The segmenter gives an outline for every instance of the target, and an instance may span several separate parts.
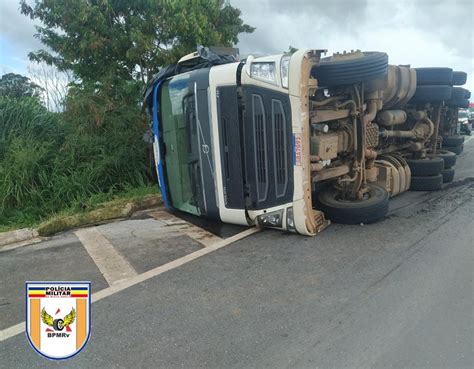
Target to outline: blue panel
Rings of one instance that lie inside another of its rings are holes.
[[[158,91],[162,81],[158,81],[154,87],[153,96],[153,109],[152,113],[153,119],[153,129],[159,152],[159,161],[157,164],[157,172],[159,180],[159,183],[163,201],[166,208],[170,208],[164,176],[162,159],[161,156],[161,152],[159,148],[160,142],[159,124],[158,113],[159,108],[158,99]]]

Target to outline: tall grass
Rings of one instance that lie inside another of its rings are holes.
[[[79,91],[69,99],[65,113],[50,112],[34,99],[12,99],[0,96],[0,227],[14,223],[27,224],[40,220],[66,208],[87,202],[92,196],[111,196],[131,188],[147,185],[145,149],[147,145],[141,140],[148,123],[136,106],[120,100],[102,102],[92,91]]]

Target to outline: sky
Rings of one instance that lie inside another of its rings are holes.
[[[241,10],[243,20],[248,24],[257,28],[254,33],[241,35],[238,46],[241,54],[262,53],[274,54],[286,51],[290,45],[297,48],[328,49],[328,55],[346,50],[381,51],[388,53],[390,64],[408,64],[414,67],[449,67],[469,73],[466,87],[474,93],[474,0],[333,0],[230,0],[231,4]]]
[[[238,46],[242,54],[271,54],[286,51],[290,45],[297,48],[327,49],[330,56],[333,52],[346,50],[381,51],[388,53],[390,64],[409,64],[413,67],[447,67],[468,72],[468,80],[465,87],[474,92],[474,0],[293,0],[227,0],[231,5],[241,9],[243,21],[257,29],[253,34],[240,34]],[[1,5],[0,18],[0,74],[11,72],[26,74],[29,63],[27,52],[39,49],[42,45],[35,37],[34,21],[20,14],[18,0],[0,0]]]

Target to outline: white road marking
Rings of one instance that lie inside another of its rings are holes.
[[[224,239],[213,245],[199,250],[190,254],[136,276],[124,281],[115,284],[91,295],[93,303],[140,283],[183,265],[200,257],[210,253],[260,231],[260,228],[250,228],[231,237]],[[25,328],[25,322],[20,323],[0,331],[0,342],[24,332]]]
[[[137,273],[127,260],[121,255],[118,252],[107,238],[102,235],[97,227],[90,227],[92,228],[81,229],[74,232],[81,242],[105,278],[109,285],[113,285],[137,275]]]
[[[104,289],[92,295],[92,302],[95,302],[137,284],[170,270],[174,269],[198,258],[224,247],[259,231],[259,228],[250,228],[231,237],[224,239],[219,242],[184,256],[161,266],[157,267],[130,279]]]
[[[0,342],[16,335],[22,333],[25,329],[25,322],[21,322],[23,323],[20,323],[0,331]]]
[[[208,247],[222,241],[223,239],[211,233],[182,219],[177,217],[170,213],[165,211],[160,210],[158,211],[154,211],[147,213],[155,219],[169,226],[175,226],[177,230],[203,245],[203,246]]]

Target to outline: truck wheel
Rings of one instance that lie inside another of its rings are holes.
[[[466,72],[458,71],[453,71],[452,85],[459,86],[464,85],[466,82],[467,78],[467,74]]]
[[[55,319],[53,322],[53,326],[54,330],[58,331],[62,331],[64,328],[64,320],[60,319]]]
[[[430,176],[440,174],[443,169],[445,164],[443,159],[438,157],[428,157],[424,159],[408,159],[406,160],[410,168],[412,176]]]
[[[443,159],[444,163],[444,169],[447,169],[453,167],[456,163],[456,154],[450,151],[444,150],[437,150],[436,154],[428,154],[429,157],[438,157]]]
[[[465,98],[461,98],[463,99],[454,99],[456,100],[451,99],[446,101],[446,105],[450,106],[451,107],[464,108],[468,108],[469,106],[469,100]]]
[[[388,72],[388,57],[386,53],[376,52],[354,52],[356,53],[343,54],[321,59],[320,64],[312,70],[312,76],[317,79],[320,86],[327,86],[350,85],[356,83],[372,80],[386,76]]]
[[[467,96],[468,90],[461,87],[453,87],[452,90],[451,100],[463,99]]]
[[[443,146],[458,146],[464,143],[465,138],[463,137],[465,136],[458,136],[460,135],[456,136],[444,137],[442,142]]]
[[[460,155],[463,151],[463,144],[459,144],[461,145],[453,146],[447,146],[443,145],[442,148],[446,150],[450,151],[456,154],[456,155]]]
[[[427,85],[423,86],[417,86],[415,93],[411,101],[414,102],[434,102],[443,101],[451,99],[452,87],[447,85]]]
[[[441,173],[441,174],[443,178],[443,183],[449,183],[453,181],[455,172],[456,171],[452,168],[448,168],[450,169],[443,169]]]
[[[417,86],[422,85],[451,85],[453,78],[453,72],[451,68],[416,68],[417,80]]]
[[[433,176],[412,176],[411,180],[410,191],[433,191],[438,190],[442,188],[443,178],[442,174],[438,174]]]
[[[349,224],[359,224],[363,223],[367,224],[372,223],[384,218],[388,211],[389,195],[386,190],[378,186],[371,184],[367,184],[368,190],[365,199],[357,201],[348,201],[339,199],[339,193],[334,187],[326,187],[319,193],[318,200],[319,209],[325,213],[327,217],[336,223]]]

